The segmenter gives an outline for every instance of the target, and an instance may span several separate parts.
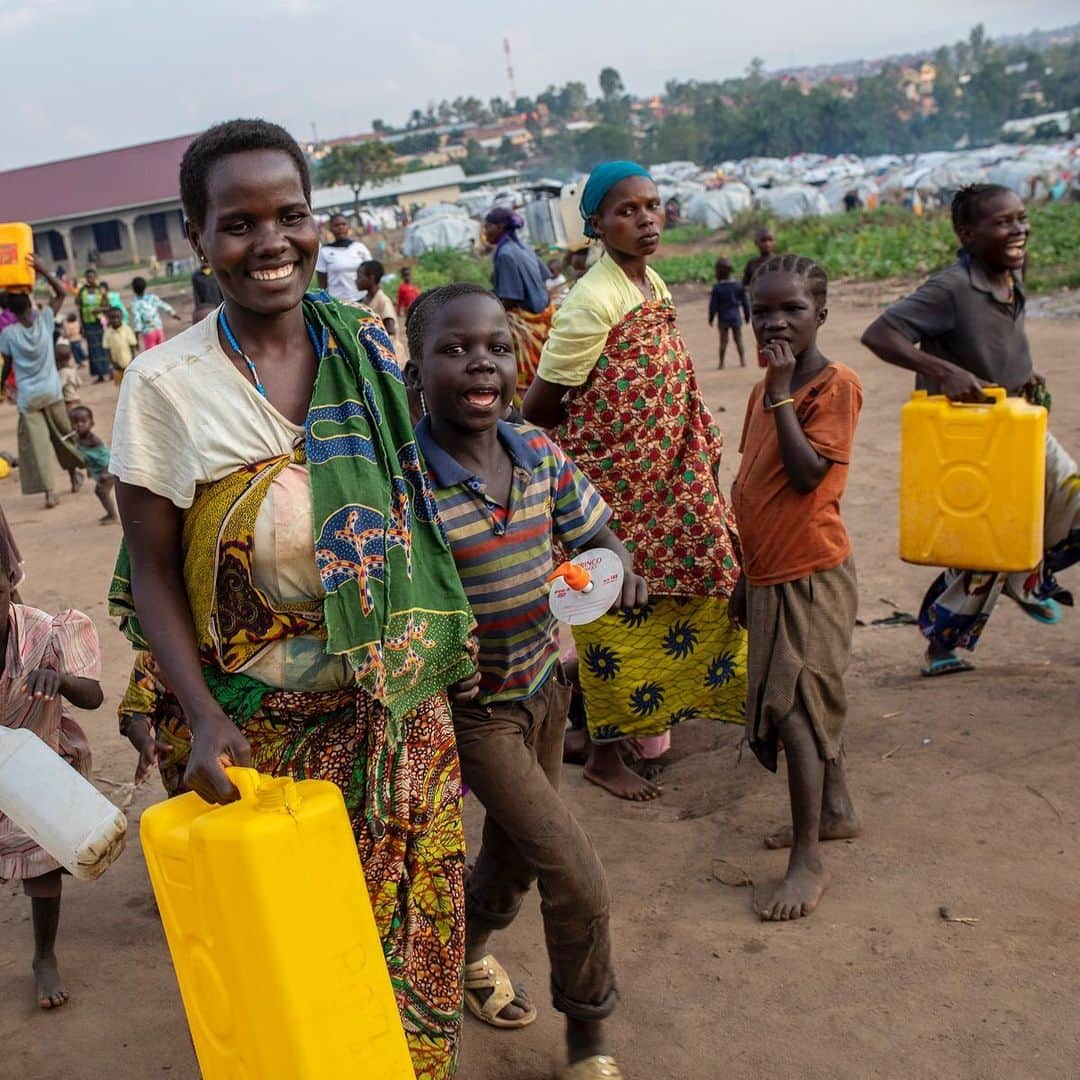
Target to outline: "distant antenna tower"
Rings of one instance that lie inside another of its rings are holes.
[[[512,62],[511,46],[508,38],[504,38],[503,49],[506,59],[506,65],[511,108],[515,105],[518,99],[515,83],[515,79]]]

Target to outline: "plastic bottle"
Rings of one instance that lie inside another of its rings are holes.
[[[87,880],[96,879],[115,861],[124,848],[127,825],[126,816],[90,783],[30,730],[23,728],[14,729],[0,726],[0,810],[75,877]]]
[[[329,781],[276,779],[245,768],[226,770],[242,796],[238,802],[214,807],[192,792],[146,809],[141,820],[141,840],[204,1080],[327,1080],[339,1077],[377,1080],[415,1080],[350,823],[340,791]]]

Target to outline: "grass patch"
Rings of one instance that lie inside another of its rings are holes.
[[[866,280],[923,277],[949,264],[954,259],[957,244],[947,212],[938,212],[918,219],[902,208],[886,207],[873,211],[774,223],[777,252],[794,252],[819,261],[830,277]],[[1028,284],[1033,291],[1080,286],[1080,203],[1061,203],[1031,207],[1032,230]],[[757,252],[751,239],[762,218],[749,214],[730,229],[713,233],[715,248],[710,251],[668,254],[653,260],[652,265],[669,284],[712,282],[715,259],[722,253],[732,260],[738,274],[745,262]],[[665,245],[671,242],[670,235],[665,235]]]

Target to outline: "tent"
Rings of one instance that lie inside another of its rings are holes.
[[[741,183],[730,183],[721,188],[693,193],[682,207],[682,216],[687,221],[716,229],[729,225],[736,215],[751,208],[752,200],[749,188]]]
[[[416,257],[435,250],[470,251],[478,245],[480,234],[480,226],[476,221],[469,218],[458,208],[453,208],[457,213],[419,218],[406,228],[401,252],[407,257]]]
[[[816,188],[804,185],[791,185],[758,190],[755,197],[759,206],[782,218],[794,219],[824,215],[830,213],[830,206],[824,195]]]

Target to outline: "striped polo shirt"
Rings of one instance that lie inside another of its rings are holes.
[[[534,695],[549,677],[558,659],[557,623],[549,610],[547,577],[553,569],[553,536],[571,551],[583,547],[606,523],[612,513],[590,482],[541,429],[499,421],[498,435],[513,464],[513,483],[508,508],[489,496],[484,481],[466,469],[433,439],[427,417],[422,418],[415,433],[431,474],[442,524],[478,625],[480,683],[480,700],[484,703],[520,700]]]

